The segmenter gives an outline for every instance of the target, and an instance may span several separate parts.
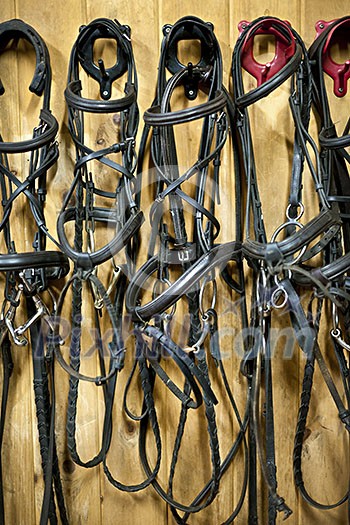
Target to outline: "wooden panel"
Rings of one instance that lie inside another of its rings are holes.
[[[69,3],[59,0],[33,3],[27,0],[3,1],[0,19],[21,18],[35,27],[49,47],[53,72],[52,109],[60,124],[60,157],[57,169],[51,172],[47,208],[50,231],[54,232],[63,194],[72,179],[74,155],[67,127],[67,115],[63,93],[66,82],[69,54],[80,25],[99,17],[117,18],[120,22],[130,25],[139,79],[139,102],[141,113],[151,104],[154,94],[162,26],[190,13],[213,23],[222,50],[224,63],[224,82],[228,84],[232,51],[237,37],[237,23],[243,19],[251,20],[264,14],[289,20],[309,46],[314,36],[314,22],[320,18],[328,20],[346,14],[344,2],[269,1],[251,0],[244,3],[227,0],[222,2],[193,0],[190,6],[182,0],[175,3],[137,0],[127,3],[85,0]],[[110,524],[116,522],[124,524],[175,523],[171,513],[150,488],[139,494],[128,494],[117,491],[108,483],[101,468],[86,470],[74,465],[68,457],[65,428],[68,386],[67,374],[57,369],[57,440],[70,523]],[[43,487],[32,391],[32,370],[30,350],[14,348],[15,371],[12,379],[3,451],[3,463],[6,467],[5,501],[8,523],[38,523]],[[293,127],[289,114],[287,86],[255,106],[251,114],[259,181],[269,236],[283,220],[288,191],[291,162]],[[292,461],[293,443],[304,363],[296,347],[290,359],[283,359],[283,346],[279,345],[273,362],[274,404],[276,419],[276,444],[279,490],[294,511],[288,524],[311,524],[346,523],[346,507],[325,513],[309,508],[297,494],[293,482]],[[303,458],[306,481],[315,497],[327,502],[336,500],[345,492],[349,467],[346,438],[322,378],[316,371],[314,391]],[[138,457],[138,428],[121,413],[121,401],[123,390],[131,364],[131,343],[125,369],[118,380],[114,418],[114,433],[108,463],[115,477],[126,483],[139,481],[144,476]],[[175,495],[187,502],[210,474],[204,412],[190,414],[175,485]],[[29,133],[36,123],[38,107],[22,80],[29,77],[33,61],[26,64],[21,56],[20,70],[5,57],[0,57],[1,77],[5,84],[18,85],[18,94],[9,102],[0,97],[1,122],[5,119],[18,135]],[[221,339],[227,373],[240,407],[245,405],[245,381],[239,373],[239,358],[233,346],[236,335],[237,317],[233,310],[235,298],[222,289],[218,304]],[[98,449],[104,408],[101,391],[93,385],[82,385],[79,406],[79,446],[83,458],[91,457]],[[243,461],[240,455],[238,461],[224,476],[219,496],[210,508],[189,519],[191,524],[221,524],[238,500],[243,476]],[[164,449],[160,479],[166,481],[180,406],[164,388],[160,387],[157,396]],[[234,237],[233,219],[234,211],[230,201],[233,195],[232,160],[226,147],[223,162],[221,183],[225,189],[220,212],[225,216],[220,240],[227,241]],[[217,416],[222,453],[224,455],[237,431],[237,425],[227,413],[217,376],[212,370],[214,385],[220,400]],[[89,137],[93,146],[101,139],[108,141],[113,124],[112,116],[88,123]],[[23,203],[18,207],[15,228],[24,229],[25,235],[18,242],[17,249],[29,249],[32,235],[25,222],[25,209]],[[273,332],[278,338],[278,330],[288,330],[289,322],[286,316],[275,317]],[[194,126],[182,136],[186,156],[195,153],[195,145],[188,140]],[[266,519],[266,493],[261,482],[260,511],[263,523]],[[130,397],[131,406],[137,410],[141,402],[136,386]],[[316,212],[315,199],[309,199],[305,216],[310,217]],[[95,359],[83,364],[87,373],[96,374]],[[242,525],[247,522],[247,504],[235,522]],[[276,177],[279,183],[281,197],[271,202],[271,195],[275,195]],[[83,314],[89,323],[92,319],[92,308],[88,304]],[[20,174],[27,163],[25,158],[22,163],[13,164],[13,168]],[[107,283],[109,269],[100,274]],[[69,319],[69,305],[63,314]],[[311,185],[306,179],[306,194]],[[344,126],[348,111],[340,124]],[[145,233],[143,247],[148,242]],[[89,343],[88,333],[84,342]]]
[[[336,408],[316,364],[315,379],[312,394],[314,398],[309,415],[302,459],[302,463],[305,474],[305,485],[311,494],[316,500],[326,504],[335,503],[346,493],[349,479],[349,443],[347,433],[338,417]],[[301,0],[301,33],[307,46],[311,45],[315,37],[315,23],[320,19],[328,21],[347,14],[346,5],[342,2],[323,3],[321,10],[311,3]],[[336,523],[347,523],[347,505],[344,504],[336,509],[324,512],[311,508],[300,497],[299,518],[301,523],[306,522],[323,524]],[[337,373],[338,366],[334,355],[332,342],[329,334],[330,326],[326,324],[326,319],[330,319],[330,311],[323,311],[323,329],[320,336],[321,349],[329,365],[339,391],[342,392],[342,385]],[[337,99],[332,93],[333,89],[330,78],[326,77],[326,83],[331,111],[339,133],[343,132],[349,113],[349,99]],[[316,133],[316,126],[313,120],[311,130]]]

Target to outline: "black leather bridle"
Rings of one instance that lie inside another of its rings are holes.
[[[67,417],[67,444],[73,461],[82,467],[91,468],[101,463],[108,480],[119,489],[134,492],[151,482],[147,481],[139,487],[126,485],[114,479],[107,465],[107,456],[112,436],[112,414],[117,378],[124,366],[125,346],[122,334],[124,297],[127,283],[134,270],[138,248],[138,231],[143,221],[143,215],[139,208],[138,188],[134,173],[137,165],[135,142],[139,119],[137,100],[137,77],[130,36],[131,32],[129,27],[108,19],[99,18],[80,28],[79,35],[72,49],[65,95],[68,108],[70,133],[75,146],[76,154],[73,182],[65,198],[57,222],[58,235],[63,250],[74,263],[74,271],[61,293],[57,306],[57,327],[68,291],[72,286],[72,335],[70,339],[70,363],[65,359],[57,341],[51,340],[52,350],[60,364],[70,375]],[[87,461],[81,459],[77,449],[76,430],[78,387],[81,380],[91,382],[103,388],[105,411],[100,450],[95,456]],[[94,343],[100,362],[101,375],[92,378],[80,372],[83,330],[82,317],[83,284],[88,283],[89,298],[93,299],[96,337]],[[87,114],[113,115],[114,120],[119,117],[119,137],[115,143],[95,151],[87,145],[84,130],[84,123]],[[94,63],[94,44],[100,38],[106,39],[116,46],[116,63],[107,69],[101,59]],[[101,100],[85,98],[82,86],[81,75],[83,70],[99,84]],[[109,366],[107,370],[100,317],[103,311],[106,312],[112,335],[107,347],[109,355]],[[97,275],[99,267],[108,261],[112,269],[112,279],[108,286],[104,285]],[[113,90],[114,84],[125,77],[124,97],[117,96]],[[97,161],[106,171],[103,188],[98,182],[98,171],[94,167]],[[70,240],[66,226],[70,222],[74,222],[74,243]],[[127,262],[122,265],[117,265],[114,258],[119,254],[124,254]],[[100,239],[107,236],[108,241],[100,247],[95,247]],[[149,403],[148,409],[152,421],[152,407]],[[99,205],[98,198],[109,204]],[[154,434],[157,440],[157,428]]]
[[[220,480],[242,445],[247,458],[247,447],[244,435],[248,420],[247,413],[241,418],[228,380],[220,353],[216,304],[216,271],[223,272],[226,280],[237,293],[244,293],[239,220],[237,224],[237,240],[221,244],[216,242],[220,229],[220,220],[215,217],[220,181],[220,160],[234,112],[230,98],[222,83],[222,61],[220,49],[211,24],[190,16],[163,27],[163,38],[159,63],[156,97],[151,107],[144,114],[145,125],[141,139],[139,159],[139,177],[145,168],[145,152],[149,143],[154,174],[154,201],[150,209],[150,223],[151,229],[147,260],[133,276],[126,293],[126,308],[132,315],[138,350],[136,354],[142,373],[147,368],[151,389],[148,395],[153,396],[153,384],[160,379],[175,397],[182,402],[166,490],[156,477],[151,482],[156,491],[169,505],[177,523],[186,523],[190,515],[203,509],[213,501],[219,489]],[[174,478],[189,409],[195,409],[204,402],[209,437],[212,471],[210,479],[189,506],[173,498]],[[211,386],[209,363],[212,359],[218,368],[227,395],[228,411],[232,410],[239,425],[239,432],[225,458],[221,460],[215,412],[216,397]],[[201,123],[202,129],[198,159],[185,169],[179,168],[176,135],[177,126],[197,120]],[[186,304],[190,321],[187,347],[175,343],[176,331],[172,325],[176,308]],[[197,64],[181,64],[176,47],[180,40],[199,40],[202,53]],[[148,413],[144,409],[141,421],[140,446],[142,464],[148,477],[152,475],[146,447]],[[170,357],[184,375],[184,387],[180,388],[170,377],[162,362],[162,356]],[[227,523],[231,522],[238,513],[243,503],[248,474],[247,461],[241,496]],[[182,109],[171,110],[174,91],[182,93]],[[227,268],[230,261],[237,267],[239,283],[234,280]],[[208,308],[204,306],[203,295],[212,286],[212,301]],[[146,303],[143,299],[144,291],[152,288],[152,300]],[[192,194],[186,187],[186,181],[195,181]],[[192,210],[193,221],[186,219],[185,208]],[[204,102],[197,102],[199,93],[203,94]],[[210,349],[210,360],[206,354],[207,343]],[[239,179],[235,185],[239,196]],[[189,105],[186,99],[197,103]]]
[[[58,124],[50,109],[51,70],[48,49],[40,36],[32,27],[20,20],[14,19],[0,24],[0,52],[4,54],[10,41],[26,40],[34,50],[36,57],[35,71],[28,90],[43,100],[38,125],[34,130],[32,138],[16,142],[10,142],[9,122],[0,137],[0,184],[3,210],[0,226],[8,253],[0,254],[0,269],[5,275],[5,294],[0,323],[2,356],[4,373],[1,412],[1,426],[0,431],[2,444],[10,377],[13,365],[11,354],[12,343],[18,346],[28,345],[28,338],[24,334],[29,331],[33,357],[34,388],[40,448],[45,484],[40,523],[57,523],[55,495],[62,523],[68,523],[60,477],[54,432],[55,402],[54,365],[51,355],[45,354],[45,333],[52,334],[54,329],[52,316],[55,312],[55,300],[52,309],[47,306],[41,296],[41,292],[49,289],[51,281],[59,279],[68,273],[69,265],[66,256],[59,251],[46,250],[46,238],[58,244],[48,231],[45,220],[44,211],[47,189],[47,174],[58,158],[58,148],[55,139],[58,129]],[[27,220],[32,222],[36,228],[33,243],[34,252],[17,252],[18,234],[11,222],[17,199],[24,194],[29,204]],[[28,173],[17,176],[11,170],[13,156],[29,154]],[[22,305],[21,296],[25,296],[28,320],[20,326],[15,326],[15,316],[17,308]],[[1,523],[5,523],[2,477],[1,476],[0,517]],[[0,82],[0,95],[5,95],[6,83],[4,79],[4,83]]]
[[[338,137],[330,110],[329,99],[330,95],[326,90],[324,57],[343,29],[348,30],[350,23],[350,17],[345,17],[329,22],[325,28],[323,22],[317,22],[316,27],[318,35],[308,51],[312,68],[313,90],[313,102],[319,128],[320,162],[328,202],[339,206],[342,229],[325,249],[323,259],[324,267],[312,269],[308,275],[302,275],[304,285],[310,285],[310,277],[315,276],[322,281],[323,286],[332,292],[332,296],[318,296],[315,292],[310,301],[308,317],[318,331],[322,318],[322,313],[329,302],[332,312],[332,328],[330,332],[330,345],[333,349],[342,383],[344,394],[339,393],[317,343],[313,354],[309,355],[305,365],[301,399],[294,445],[293,463],[295,483],[306,502],[317,509],[324,510],[334,509],[348,500],[348,521],[350,521],[349,502],[349,491],[335,503],[321,503],[313,498],[305,487],[302,470],[302,457],[303,443],[311,398],[315,360],[318,364],[325,382],[337,408],[338,414],[346,429],[350,432],[350,396],[348,352],[350,348],[348,341],[349,314],[348,273],[350,266],[349,250],[350,246],[349,227],[349,155],[345,148],[350,145],[348,122],[342,135]],[[344,31],[341,36],[348,42],[350,37]],[[342,96],[343,87],[335,95]],[[316,305],[315,312],[311,311],[314,302]],[[337,70],[341,66],[337,63]]]
[[[334,175],[336,141],[327,143],[325,137],[329,124],[329,115],[323,115],[324,121],[320,134],[321,154],[308,131],[312,99],[318,108],[328,108],[324,86],[314,71],[322,75],[321,48],[326,36],[314,42],[309,54],[299,36],[287,23],[272,17],[262,17],[246,25],[238,40],[233,53],[232,72],[234,90],[233,96],[236,112],[236,153],[242,178],[246,180],[247,200],[245,219],[246,233],[241,252],[255,273],[250,325],[257,335],[252,341],[242,365],[252,389],[252,399],[250,437],[250,476],[249,523],[256,523],[258,519],[255,448],[258,452],[262,472],[269,491],[269,523],[276,523],[276,511],[283,511],[286,519],[292,512],[277,492],[272,389],[272,372],[269,336],[273,311],[284,307],[288,308],[296,339],[306,358],[305,374],[295,440],[294,459],[294,472],[296,484],[307,501],[317,507],[327,509],[343,503],[347,496],[334,505],[319,505],[309,496],[304,486],[301,470],[301,451],[310,399],[314,364],[316,360],[343,423],[349,431],[348,401],[344,402],[336,387],[320,348],[318,337],[322,306],[327,299],[335,308],[339,307],[340,299],[346,304],[349,297],[342,284],[344,272],[348,270],[349,255],[341,256],[341,224],[345,237],[347,227],[342,220],[344,214],[337,204],[347,202],[344,192],[345,185],[337,184],[339,196],[331,195],[330,190],[339,176],[344,181],[349,175]],[[269,95],[287,80],[291,87],[289,102],[295,128],[295,136],[287,220],[275,232],[268,243],[260,198],[249,119],[249,107],[262,98]],[[295,44],[295,51],[281,68],[257,87],[245,94],[241,61],[247,42],[259,33],[272,34],[289,45]],[[302,197],[302,174],[305,161],[312,176],[321,212],[305,225],[299,222],[303,214]],[[260,386],[263,376],[265,380],[265,453],[261,437],[259,406]],[[347,400],[348,398],[348,367],[345,357],[336,352]],[[296,286],[314,288],[306,314]],[[346,138],[339,139],[337,152],[344,158],[340,162],[344,168]],[[324,254],[325,268],[312,267],[312,262],[319,253]],[[277,242],[277,236],[285,231],[285,238]],[[315,164],[311,160],[309,148],[314,152]],[[318,305],[314,313],[314,301]],[[344,247],[348,243],[344,236]]]
[[[71,186],[65,196],[57,222],[58,241],[48,232],[44,215],[48,170],[55,165],[59,153],[55,139],[59,126],[50,111],[51,68],[47,47],[36,31],[19,19],[0,23],[0,53],[6,52],[9,43],[23,38],[33,47],[37,62],[29,90],[44,101],[32,139],[9,143],[7,128],[0,137],[0,187],[3,213],[0,222],[7,253],[0,254],[0,269],[5,275],[5,294],[0,321],[0,342],[3,364],[3,379],[0,428],[0,448],[3,441],[9,385],[13,365],[11,345],[26,346],[28,330],[33,354],[34,387],[40,445],[45,484],[40,523],[58,524],[56,505],[63,525],[68,523],[60,477],[54,431],[55,409],[54,359],[69,373],[67,444],[73,462],[88,469],[101,464],[108,481],[117,489],[132,493],[151,486],[169,506],[176,523],[183,524],[214,501],[227,471],[241,449],[244,462],[241,494],[223,525],[234,522],[248,496],[248,524],[260,522],[259,467],[268,492],[268,523],[273,525],[281,511],[286,519],[293,513],[277,489],[271,328],[276,311],[288,310],[295,339],[306,360],[294,443],[293,464],[295,484],[307,504],[326,511],[347,502],[350,523],[349,491],[334,504],[317,502],[305,486],[302,468],[302,453],[316,362],[345,429],[350,432],[350,374],[348,353],[350,349],[350,246],[349,119],[341,136],[336,132],[337,115],[332,115],[324,77],[331,44],[349,34],[350,17],[318,23],[317,37],[308,51],[299,34],[286,22],[268,15],[239,25],[241,31],[232,56],[232,96],[224,86],[222,57],[212,24],[190,15],[163,27],[155,100],[145,114],[138,156],[135,141],[139,125],[138,84],[129,26],[102,17],[81,28],[71,53],[65,97],[68,110],[68,125],[76,155]],[[253,105],[288,83],[290,87],[289,108],[295,131],[286,217],[269,239],[260,196],[262,185],[255,160],[253,135],[249,118]],[[132,485],[115,479],[108,463],[113,428],[112,419],[117,381],[129,350],[134,356],[121,403],[126,417],[139,423],[139,455],[145,479]],[[173,493],[190,411],[205,417],[211,470],[206,483],[190,503],[181,502]],[[220,349],[220,305],[217,300],[219,280],[237,302],[243,336],[241,374],[245,377],[246,401],[242,414],[238,408]],[[102,388],[105,407],[100,450],[87,461],[80,457],[76,438],[79,383],[83,380]],[[228,136],[232,140],[234,160],[234,198],[235,237],[219,243],[222,221],[220,199],[223,152],[229,148]],[[166,486],[160,475],[162,452],[162,430],[158,418],[159,392],[169,394],[179,405],[178,426],[174,430],[174,443]],[[12,219],[18,197],[26,197],[34,227],[33,251],[18,254]],[[86,375],[83,369],[84,300],[87,295],[94,305],[94,347],[99,359],[99,376]],[[96,150],[87,144],[86,117],[110,116],[118,126],[115,142]],[[217,423],[218,390],[224,393],[225,411],[239,430],[223,458]],[[201,132],[197,158],[181,167],[178,134],[193,122]],[[277,54],[270,64],[251,64],[254,38],[258,34],[274,35]],[[303,224],[304,202],[309,196],[302,186],[307,166],[318,201],[318,214]],[[142,199],[151,192],[147,260],[142,260],[139,230],[143,224]],[[102,58],[95,60],[95,42],[102,38],[116,45],[116,63],[107,69]],[[181,63],[177,45],[183,41],[198,40],[201,54],[197,63]],[[27,176],[17,176],[11,169],[11,156],[30,154]],[[143,397],[139,414],[130,410],[129,395],[138,377]],[[71,291],[70,333],[67,344],[61,337],[61,324]],[[49,284],[68,275],[71,260],[73,269],[56,302]],[[258,86],[246,92],[243,69],[257,70]],[[24,295],[29,320],[17,327],[14,317]],[[342,388],[341,393],[328,362],[328,345],[334,352]],[[97,83],[100,96],[89,98],[85,95],[86,75]],[[345,96],[347,76],[333,78],[335,95]],[[331,311],[332,327],[325,344],[319,333],[327,318],[324,312]],[[129,315],[134,347],[125,344],[123,322]],[[0,454],[0,523],[5,523],[2,470]],[[308,131],[312,108],[318,124],[318,144]],[[52,295],[53,307],[46,306],[41,294],[46,291]],[[245,282],[251,280],[253,297],[247,302]],[[150,459],[149,433],[154,440],[155,459]],[[48,237],[60,251],[45,250]],[[179,319],[189,318],[188,327],[177,328]],[[107,345],[103,331],[107,322],[111,335]],[[6,83],[0,82],[0,97],[5,93]],[[112,275],[107,285],[101,274]],[[118,95],[116,87],[124,89],[124,96]],[[308,292],[308,303],[300,298]],[[151,181],[145,180],[150,167]],[[265,410],[260,409],[263,393]]]

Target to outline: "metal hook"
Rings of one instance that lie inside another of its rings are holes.
[[[107,71],[106,70],[103,59],[101,58],[98,59],[98,64],[102,77],[104,80],[108,80],[109,79],[109,75]]]

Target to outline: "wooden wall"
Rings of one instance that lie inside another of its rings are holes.
[[[67,127],[64,93],[70,49],[77,36],[79,26],[99,17],[115,18],[130,26],[139,79],[139,105],[142,112],[151,104],[154,94],[162,26],[190,13],[212,22],[223,52],[225,84],[228,83],[232,50],[237,37],[237,24],[241,19],[251,20],[262,15],[270,15],[289,20],[309,46],[314,37],[314,23],[320,19],[329,20],[348,13],[350,1],[302,0],[249,0],[237,2],[233,0],[194,0],[190,1],[132,0],[123,2],[104,0],[46,0],[41,2],[25,0],[1,0],[0,21],[17,17],[34,26],[46,41],[50,52],[53,74],[52,109],[60,124],[60,157],[57,168],[50,178],[48,213],[50,230],[54,232],[56,215],[60,208],[63,194],[72,179],[72,154]],[[32,388],[31,356],[28,348],[14,348],[15,370],[11,384],[3,450],[5,505],[9,524],[28,525],[38,523],[43,487]],[[57,427],[58,448],[69,516],[72,524],[160,525],[174,523],[171,513],[150,488],[139,494],[124,494],[108,484],[101,468],[85,470],[73,464],[66,449],[65,425],[68,379],[63,371],[57,369],[56,380],[58,386]],[[296,350],[289,360],[283,359],[281,350],[276,353],[273,364],[276,423],[276,441],[279,490],[294,511],[287,523],[298,525],[346,523],[346,507],[323,513],[308,507],[298,495],[293,484],[292,451],[304,361]],[[314,392],[303,459],[306,480],[314,496],[326,502],[337,501],[346,491],[349,462],[346,437],[322,380],[316,371]],[[265,220],[272,232],[283,220],[290,169],[289,160],[293,131],[288,111],[287,92],[281,89],[276,96],[257,105],[252,116],[252,125],[256,129],[258,174],[261,178]],[[22,81],[31,71],[32,63],[19,70],[14,63],[0,58],[0,75],[3,83],[17,86],[17,98],[0,100],[1,132],[6,140],[6,125],[20,135],[30,132],[36,121],[38,106]],[[119,403],[127,372],[118,385],[114,420],[115,430],[109,457],[111,471],[123,482],[136,482],[142,479],[142,471],[138,457],[138,427],[122,415]],[[175,486],[176,495],[187,502],[209,475],[209,462],[200,452],[207,426],[195,415],[190,419],[182,461]],[[79,401],[79,448],[84,459],[90,457],[98,450],[103,412],[102,393],[93,385],[82,385]],[[211,507],[190,519],[190,524],[215,525],[222,523],[239,497],[243,467],[242,457],[224,476],[219,496]],[[225,310],[225,291],[220,298],[222,335],[230,380],[241,407],[244,403],[245,382],[239,372],[239,359],[233,348],[235,313]],[[178,417],[178,406],[164,390],[160,390],[159,415],[164,444],[162,478],[170,462],[170,452]],[[227,449],[237,429],[222,403],[217,416],[223,453]],[[222,240],[233,238],[233,211],[228,197],[222,207],[223,227]],[[18,241],[18,249],[29,249],[31,241],[26,227],[25,210],[24,206],[18,208],[16,219],[19,230],[25,233]],[[233,195],[232,162],[226,149],[222,181],[226,196]],[[105,128],[89,128],[92,145],[108,131],[107,121]],[[242,525],[247,522],[247,504],[235,522]],[[306,215],[312,216],[316,205],[311,199],[306,204]],[[285,328],[287,321],[282,315],[276,322],[275,328]],[[97,363],[91,362],[86,370],[93,374]],[[11,168],[21,172],[25,161]],[[137,407],[137,394],[131,402]]]

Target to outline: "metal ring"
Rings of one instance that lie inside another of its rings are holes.
[[[210,311],[210,309],[208,310],[201,315],[202,319],[203,322],[204,320],[204,322],[209,320],[210,318],[211,316],[212,318],[212,313]]]
[[[57,307],[57,301],[55,296],[54,295],[54,294],[50,288],[49,286],[47,289],[47,291],[52,301],[53,305],[53,312],[55,312]]]
[[[330,332],[332,336],[333,337],[337,339],[341,336],[341,333],[339,328],[333,328]]]
[[[278,227],[272,235],[271,238],[271,243],[272,243],[276,242],[276,238],[281,231],[287,227],[293,225],[299,227],[303,230],[304,226],[296,220],[291,220],[283,223],[279,226]]]
[[[343,340],[341,330],[338,328],[333,328],[330,332],[331,336],[335,339],[336,339],[338,344],[344,349],[348,352],[350,353],[350,345]]]
[[[273,278],[277,288],[283,287],[284,286],[280,284],[282,279],[287,279],[291,280],[293,274],[291,269],[289,268],[286,269],[279,273],[281,274],[274,274]],[[281,275],[280,280],[279,277],[280,275]]]
[[[288,295],[285,289],[281,286],[280,286],[274,290],[271,296],[270,303],[273,308],[278,309],[283,309],[286,304],[288,300]],[[281,296],[282,293],[284,296],[284,298],[282,302],[278,302]]]
[[[215,278],[211,280],[207,277],[204,281],[199,293],[199,310],[202,316],[206,313],[208,309],[204,309],[203,304],[203,297],[206,286],[209,282],[212,282],[213,290],[213,292],[211,302],[209,309],[214,309],[216,304],[217,294],[217,286]]]
[[[296,220],[291,220],[282,224],[276,229],[271,238],[271,243],[272,243],[276,242],[276,238],[279,233],[285,228],[292,225],[296,226],[302,229],[304,228],[303,224],[300,223]],[[305,246],[303,246],[299,253],[290,263],[290,264],[294,264],[299,261],[304,254],[307,248],[306,244]]]
[[[290,221],[297,221],[301,218],[304,213],[304,205],[299,201],[297,206],[300,208],[300,212],[299,213],[296,217],[292,218],[290,215],[290,210],[292,206],[291,204],[288,204],[286,211],[286,216],[289,222]]]

